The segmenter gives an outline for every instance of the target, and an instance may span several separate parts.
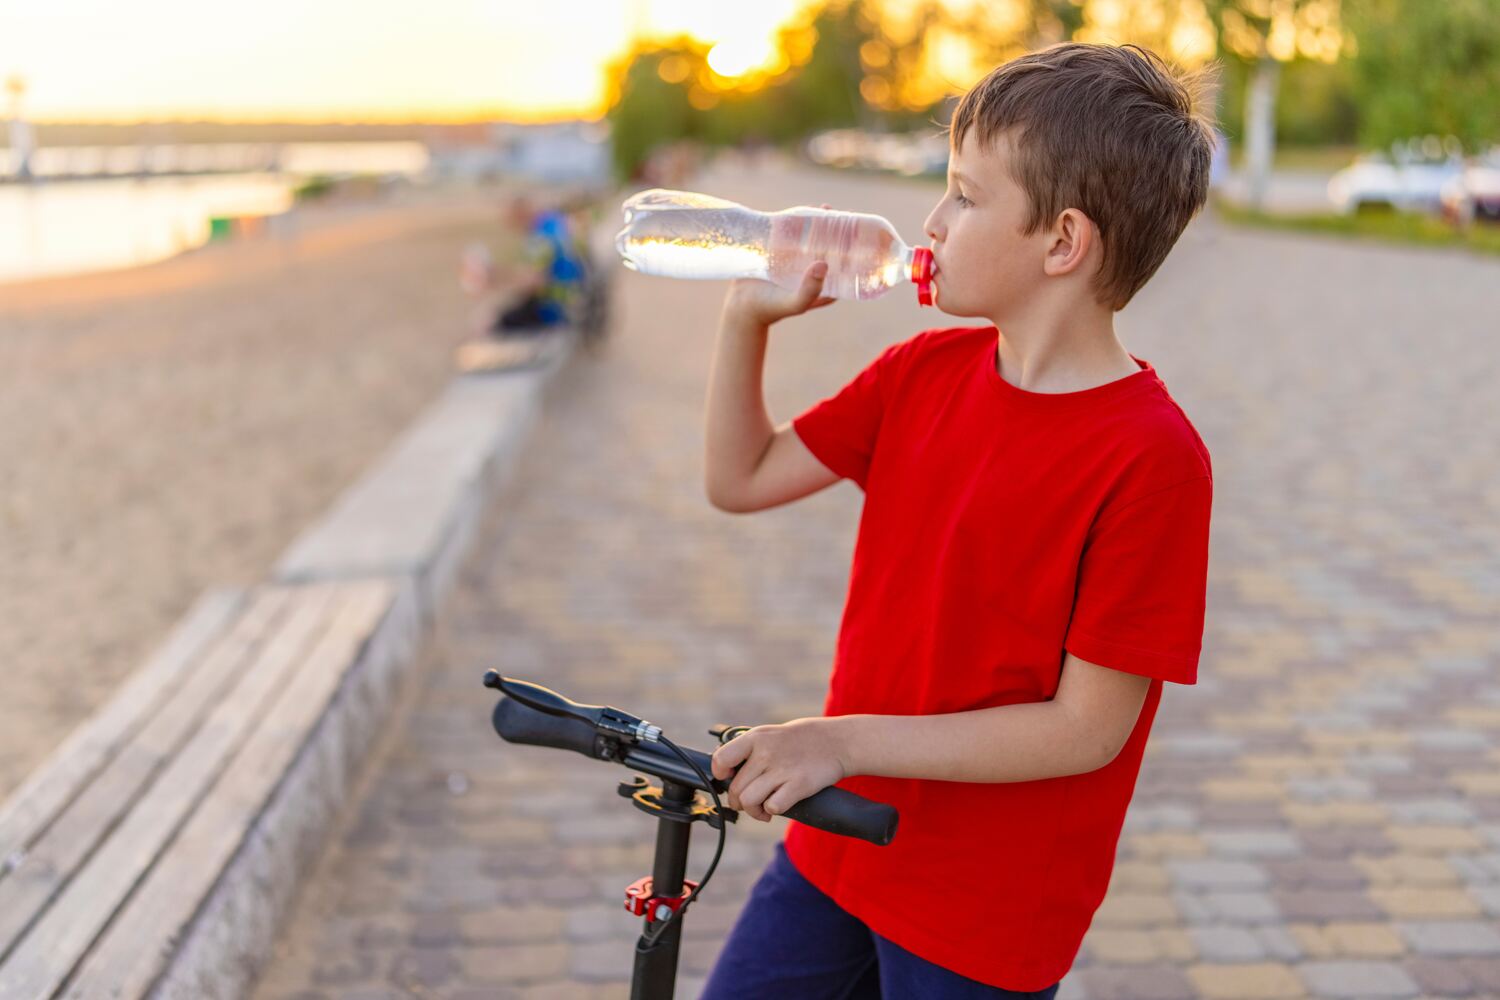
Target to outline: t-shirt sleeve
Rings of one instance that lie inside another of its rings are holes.
[[[836,394],[813,405],[793,420],[793,427],[805,446],[828,468],[840,476],[852,480],[864,489],[886,403],[893,366],[912,340],[890,345]]]
[[[1073,655],[1097,665],[1184,684],[1195,684],[1204,625],[1212,480],[1207,475],[1147,494],[1105,515],[1091,528],[1081,559],[1074,609],[1064,646]]]

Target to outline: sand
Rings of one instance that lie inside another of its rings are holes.
[[[458,285],[459,256],[466,243],[481,240],[502,260],[512,244],[500,221],[503,187],[404,192],[369,200],[300,208],[289,234],[207,247],[153,266],[0,286],[0,662],[5,677],[0,707],[0,797],[7,793],[138,666],[206,587],[259,583],[301,529],[320,515],[447,382],[453,345],[467,334],[477,305]]]

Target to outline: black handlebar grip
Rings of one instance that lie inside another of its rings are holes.
[[[857,838],[879,846],[887,846],[894,837],[899,818],[897,809],[889,804],[875,801],[838,787],[829,786],[793,805],[783,814],[789,818],[831,833]]]
[[[596,747],[596,731],[593,725],[575,718],[547,714],[525,705],[509,697],[501,697],[495,707],[492,718],[496,733],[508,742],[572,750],[595,759],[599,757]]]

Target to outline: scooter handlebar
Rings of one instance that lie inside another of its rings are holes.
[[[617,743],[582,719],[547,714],[502,694],[493,712],[495,732],[508,742],[570,750],[595,759],[612,760],[627,767],[699,789],[708,790],[695,770],[664,746],[649,742],[631,744],[622,759],[612,755]],[[894,838],[899,818],[896,808],[831,785],[796,803],[785,812],[786,817],[830,833],[857,838],[883,847]],[[730,782],[713,778],[710,754],[684,747],[683,752],[708,776],[715,792],[725,793]]]

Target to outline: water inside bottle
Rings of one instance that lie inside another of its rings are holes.
[[[616,242],[625,267],[645,273],[688,278],[718,279],[767,274],[766,244],[770,226],[768,218],[748,213],[742,207],[700,194],[691,201],[671,201],[656,203],[646,198],[625,209],[625,225]]]
[[[627,268],[649,274],[705,279],[762,278],[789,289],[798,288],[808,267],[819,260],[829,264],[821,295],[844,299],[873,299],[910,278],[910,254],[888,222],[879,216],[802,207],[775,213],[754,212],[738,204],[702,194],[653,190],[633,197],[624,207],[625,224],[615,244]]]

